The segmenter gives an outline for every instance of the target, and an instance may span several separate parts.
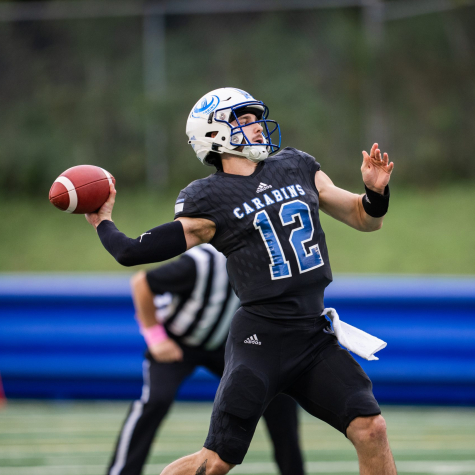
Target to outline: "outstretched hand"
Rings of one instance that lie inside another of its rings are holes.
[[[114,184],[110,184],[110,195],[106,201],[97,212],[85,214],[86,219],[90,224],[96,228],[102,220],[108,220],[113,221],[111,216],[114,205],[117,192],[116,192]]]
[[[377,143],[374,143],[371,149],[370,155],[365,151],[362,152],[363,156],[363,163],[361,169],[363,180],[366,186],[377,193],[384,194],[384,190],[390,179],[390,176],[394,167],[394,163],[389,161],[388,154],[384,153],[382,157]]]

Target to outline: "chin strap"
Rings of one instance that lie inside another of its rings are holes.
[[[248,155],[246,156],[250,161],[255,162],[259,162],[265,159],[269,156],[267,149],[268,148],[263,145],[261,146],[245,146],[243,150],[249,149],[248,151]]]
[[[212,151],[219,154],[228,153],[233,155],[242,156],[255,163],[259,162],[267,158],[269,154],[265,145],[255,145],[253,146],[245,145],[242,152],[227,148],[223,145],[215,143],[212,138],[204,137],[199,139],[194,139],[187,141],[191,145],[200,145],[208,147],[211,146],[211,150],[206,151]]]

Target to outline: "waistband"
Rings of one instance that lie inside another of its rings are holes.
[[[311,328],[319,325],[323,325],[327,323],[325,316],[319,315],[289,316],[288,318],[274,317],[274,318],[253,313],[252,309],[242,306],[237,311],[234,318],[236,318],[242,315],[248,318],[258,321],[264,321],[272,324],[291,327]]]

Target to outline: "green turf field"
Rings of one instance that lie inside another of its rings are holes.
[[[375,233],[360,233],[324,215],[321,221],[327,237],[332,268],[335,273],[402,273],[443,274],[473,274],[475,267],[475,254],[473,250],[473,237],[475,233],[475,187],[466,186],[422,191],[392,189],[390,209],[382,230]],[[131,269],[120,267],[102,247],[94,231],[81,215],[69,215],[56,209],[48,202],[46,190],[44,198],[25,200],[0,199],[0,221],[6,225],[0,227],[0,272],[33,271],[89,272],[100,271],[118,271],[131,273]],[[119,228],[130,236],[136,237],[146,230],[173,219],[173,210],[176,193],[154,194],[123,192],[119,188],[113,216]]]
[[[10,401],[0,413],[0,475],[100,475],[104,474],[118,429],[126,412],[127,404],[96,402],[26,402]],[[411,475],[475,474],[475,408],[427,408],[385,407],[382,412],[387,420],[390,440],[400,474]],[[155,444],[145,475],[158,474],[165,464],[181,456],[198,450],[206,436],[211,404],[176,403]],[[349,442],[337,431],[301,412],[301,433],[308,474],[358,474],[355,452]],[[244,463],[230,472],[245,474],[276,474],[266,433],[260,424]]]

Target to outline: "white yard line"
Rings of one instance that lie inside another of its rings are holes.
[[[466,475],[475,473],[475,460],[467,461],[405,461],[397,462],[398,471],[400,474],[407,473],[417,473],[427,475]],[[105,468],[103,465],[63,465],[59,466],[29,467],[0,467],[0,475],[93,475],[102,474]],[[344,473],[351,474],[358,473],[358,467],[356,462],[347,461],[349,462],[310,462],[306,463],[307,474],[334,473]],[[253,463],[246,463],[233,469],[232,473],[241,474],[273,474],[277,472],[275,463],[265,462],[255,462]],[[148,465],[146,472],[151,473],[159,473],[164,467],[164,465],[155,464],[153,465]]]

